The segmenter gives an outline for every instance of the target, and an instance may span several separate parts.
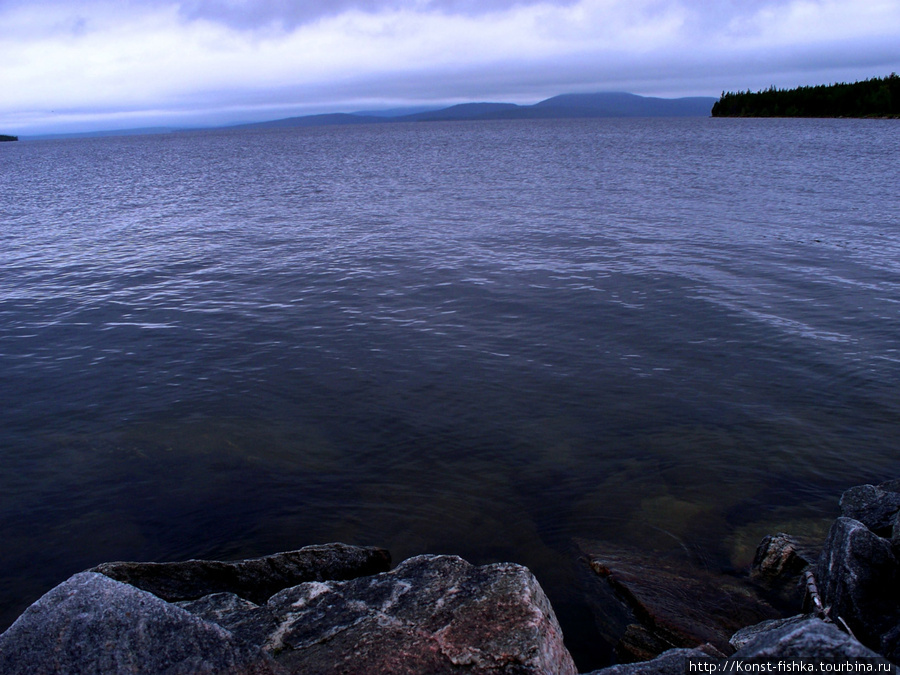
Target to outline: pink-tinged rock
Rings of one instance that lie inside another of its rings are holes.
[[[392,572],[341,582],[312,582],[282,591],[254,611],[220,596],[215,602],[182,603],[189,608],[235,629],[236,633],[261,646],[293,674],[387,674],[467,673],[474,675],[514,674],[571,675],[577,673],[551,605],[534,576],[526,567],[506,563],[476,567],[455,556],[419,556],[403,562]]]

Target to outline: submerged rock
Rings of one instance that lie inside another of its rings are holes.
[[[728,639],[738,629],[768,619],[778,618],[780,614],[760,596],[752,585],[738,578],[709,572],[679,558],[662,558],[604,543],[583,542],[582,547],[593,570],[607,580],[632,610],[640,625],[630,626],[616,648],[622,658],[647,659],[673,647],[695,647],[708,643],[724,654],[732,652]]]
[[[390,555],[387,550],[371,547],[360,547],[336,543],[323,545],[308,546],[298,550],[252,559],[230,562],[199,560],[160,563],[144,562],[116,562],[104,563],[90,570],[149,592],[171,602],[195,599],[210,594],[224,592],[231,593],[255,603],[263,603],[276,592],[307,581],[345,580],[386,571],[390,568]]]
[[[403,562],[392,572],[352,580],[304,583],[276,594],[264,606],[250,607],[223,595],[182,605],[211,621],[217,621],[245,639],[259,645],[292,673],[448,673],[497,674],[501,673],[575,675],[575,666],[563,643],[562,634],[554,612],[536,579],[524,566],[506,563],[475,567],[455,556],[419,556]]]
[[[750,571],[750,578],[774,595],[782,603],[800,606],[803,599],[804,589],[801,579],[802,573],[813,563],[814,557],[803,551],[800,542],[795,538],[783,533],[765,536],[757,549]]]
[[[795,538],[783,533],[765,536],[757,549],[751,568],[751,578],[769,583],[774,582],[778,583],[798,578],[811,562],[801,550],[800,544]]]
[[[267,655],[257,648],[242,641],[221,627],[160,599],[154,595],[96,573],[87,572],[78,574],[51,590],[26,610],[9,629],[0,636],[0,671],[6,675],[33,675],[39,673],[64,673],[68,675],[111,673],[190,675],[213,673],[220,675],[277,675],[285,672]]]

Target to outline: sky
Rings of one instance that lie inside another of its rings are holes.
[[[724,91],[825,84],[885,76],[900,69],[900,0],[88,0],[0,0],[0,132],[24,135],[158,126],[193,127],[256,121],[307,114],[482,101],[529,104],[560,93],[618,91],[661,97],[718,96]]]

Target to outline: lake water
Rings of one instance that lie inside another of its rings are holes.
[[[529,565],[551,597],[582,668],[607,659],[578,585],[577,539],[603,540],[644,550],[691,549],[712,568],[739,571],[748,565],[759,538],[770,531],[823,534],[844,487],[900,476],[900,192],[897,188],[900,129],[896,121],[679,119],[434,123],[23,142],[0,145],[0,627],[65,577],[103,561],[249,557],[331,541],[385,546],[397,560],[420,553],[456,553],[477,564],[508,560]]]

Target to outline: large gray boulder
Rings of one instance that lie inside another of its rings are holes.
[[[255,603],[264,603],[276,592],[307,581],[344,580],[386,571],[390,568],[390,554],[384,549],[334,543],[312,546],[259,558],[231,562],[200,560],[158,563],[148,562],[112,562],[102,564],[90,570],[149,592],[171,602],[195,599],[212,593],[229,592]]]
[[[736,661],[759,659],[781,660],[799,658],[812,658],[826,660],[869,659],[886,664],[886,660],[834,625],[815,618],[805,618],[798,621],[783,622],[757,634],[756,638],[734,653],[729,659]]]
[[[889,541],[874,534],[861,522],[841,516],[832,525],[817,567],[818,587],[825,605],[831,607],[831,615],[835,620],[843,619],[862,643],[894,660],[900,658],[900,636],[895,635],[900,619],[900,568]]]
[[[896,481],[890,481],[877,486],[867,485],[855,486],[845,491],[840,500],[841,515],[859,521],[876,534],[890,536],[895,516],[900,509],[900,483]]]
[[[274,675],[285,673],[267,654],[239,639],[221,627],[160,599],[154,595],[96,573],[85,572],[76,575],[53,589],[28,608],[10,628],[0,636],[0,673],[7,675],[89,675],[119,673],[157,675]]]
[[[689,649],[682,648],[667,650],[652,660],[634,663],[616,665],[594,671],[586,675],[684,675],[689,672],[687,665],[689,661],[713,661],[713,657],[698,649]]]
[[[552,607],[529,569],[508,563],[476,567],[455,556],[419,556],[405,561],[391,572],[351,580],[304,583],[274,595],[264,606],[254,606],[226,594],[180,604],[210,621],[216,621],[243,638],[260,646],[292,673],[374,674],[468,673],[474,675],[513,674],[574,675],[576,671]]]

